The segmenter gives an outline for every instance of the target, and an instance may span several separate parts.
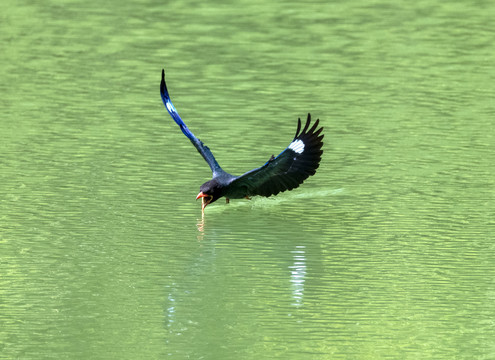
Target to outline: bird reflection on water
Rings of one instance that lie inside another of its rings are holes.
[[[299,307],[303,305],[304,289],[306,274],[307,265],[306,267],[305,245],[298,245],[295,250],[291,251],[293,254],[293,265],[289,266],[291,274],[292,294],[294,301],[293,305]]]

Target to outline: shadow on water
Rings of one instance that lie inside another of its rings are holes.
[[[321,199],[330,196],[340,195],[346,192],[342,187],[338,189],[320,190],[308,190],[301,193],[285,193],[280,195],[267,198],[263,197],[255,197],[250,200],[237,199],[232,201],[226,206],[211,206],[206,209],[205,214],[205,218],[210,213],[215,214],[220,213],[234,209],[235,210],[246,208],[246,207],[256,209],[269,209],[278,206],[283,203],[292,202],[301,199]]]
[[[237,227],[237,225],[232,224],[246,224],[250,217],[254,215],[252,221],[257,222],[261,219],[258,229],[263,229],[264,227],[273,228],[273,224],[269,224],[269,218],[265,215],[270,214],[275,214],[275,222],[285,217],[290,217],[294,214],[302,214],[306,211],[310,210],[301,200],[309,201],[314,200],[320,201],[325,198],[345,194],[343,187],[338,189],[316,190],[309,190],[302,192],[289,192],[267,198],[258,196],[254,197],[250,200],[240,199],[231,200],[229,204],[222,204],[223,199],[218,200],[217,204],[211,205],[207,207],[201,218],[197,219],[197,228],[200,233],[197,239],[203,239],[206,231],[216,232],[215,226],[220,224]],[[236,221],[226,224],[220,220],[222,216],[228,213],[237,214],[243,213],[240,223]],[[286,205],[299,204],[292,207],[291,214],[284,211]],[[260,211],[265,217],[259,218]],[[255,214],[250,213],[251,209]],[[244,212],[249,211],[249,213]]]

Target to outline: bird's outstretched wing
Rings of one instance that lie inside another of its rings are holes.
[[[229,186],[231,192],[239,194],[244,193],[249,196],[259,195],[266,196],[276,195],[280,192],[293,189],[297,187],[306,179],[310,176],[315,174],[320,162],[323,151],[321,149],[323,144],[322,140],[325,135],[320,135],[324,127],[318,128],[319,120],[318,118],[310,129],[311,117],[308,113],[306,124],[301,132],[301,119],[298,119],[298,127],[294,138],[287,148],[276,157],[273,157],[266,163],[262,167],[254,169],[238,177],[231,182]]]
[[[178,113],[173,104],[171,100],[166,86],[164,70],[162,68],[162,75],[160,87],[160,91],[162,100],[168,112],[181,129],[184,135],[189,139],[206,161],[210,167],[212,171],[214,176],[224,172],[219,165],[208,147],[190,131],[181,118]]]

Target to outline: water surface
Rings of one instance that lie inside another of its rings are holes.
[[[8,1],[1,16],[0,92],[0,358],[119,359],[189,358],[198,359],[489,359],[495,357],[494,189],[495,137],[493,16],[495,8],[490,2],[373,2],[311,3],[239,1],[235,3],[54,1],[42,4]],[[204,219],[195,198],[200,185],[211,177],[208,167],[163,109],[158,92],[161,68],[166,67],[169,91],[187,125],[211,148],[220,164],[231,173],[240,174],[263,163],[286,147],[294,134],[297,118],[311,112],[325,127],[324,155],[319,171],[300,188],[269,199],[219,201],[207,208]]]

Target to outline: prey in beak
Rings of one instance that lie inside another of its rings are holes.
[[[204,210],[206,206],[212,202],[214,196],[206,194],[201,191],[197,196],[196,199],[197,200],[200,198],[202,198],[202,213],[204,213]]]

